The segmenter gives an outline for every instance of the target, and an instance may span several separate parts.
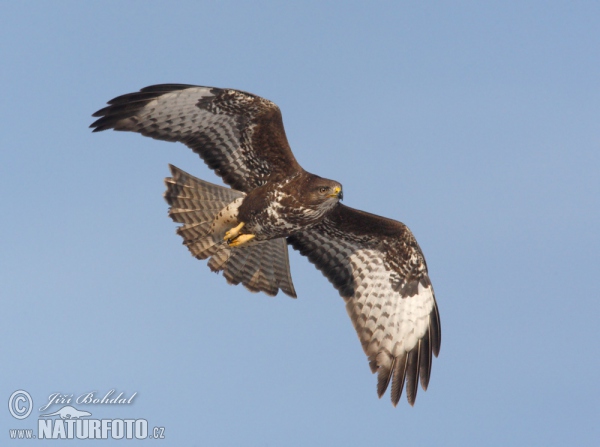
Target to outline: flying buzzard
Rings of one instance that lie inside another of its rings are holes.
[[[289,296],[296,297],[289,269],[287,243],[300,252],[324,274],[344,298],[347,311],[357,332],[373,373],[378,372],[377,392],[381,398],[391,381],[391,400],[396,407],[405,384],[408,401],[414,406],[419,378],[424,391],[429,383],[432,355],[438,356],[441,342],[441,329],[438,311],[424,256],[410,230],[402,223],[341,205],[342,187],[340,183],[306,172],[297,162],[288,144],[279,108],[268,100],[243,91],[188,85],[166,84],[147,87],[138,92],[119,96],[92,116],[99,117],[91,126],[95,132],[108,129],[137,132],[156,139],[182,142],[199,155],[231,188],[211,184],[171,166],[172,177],[165,179],[167,190],[164,196],[170,206],[169,215],[175,221],[183,224],[177,231],[192,254],[199,259],[209,259],[208,265],[212,271],[221,271],[230,284],[242,284],[253,292],[262,291],[269,295],[276,295],[280,289]]]

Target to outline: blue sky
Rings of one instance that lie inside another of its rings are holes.
[[[0,175],[4,201],[0,240],[0,400],[6,402],[15,390],[27,390],[35,401],[32,417],[14,420],[4,403],[0,412],[0,444],[41,445],[38,441],[9,441],[8,429],[36,427],[38,411],[52,393],[80,395],[91,391],[137,393],[131,406],[75,405],[102,418],[146,418],[150,426],[164,426],[166,439],[139,441],[164,445],[458,445],[597,445],[600,439],[600,374],[597,282],[600,246],[600,58],[600,6],[591,2],[191,2],[5,2],[0,8],[0,79],[2,83]],[[289,142],[303,168],[343,183],[345,204],[399,220],[410,226],[425,254],[441,313],[443,336],[440,357],[434,360],[429,391],[419,391],[414,409],[403,399],[394,410],[387,395],[377,400],[376,384],[340,297],[324,277],[296,252],[290,254],[297,301],[283,295],[272,298],[228,285],[182,247],[162,197],[168,162],[215,184],[220,180],[187,148],[126,133],[90,133],[91,114],[115,96],[164,81],[243,89],[265,97],[281,106]],[[105,446],[128,441],[102,441]]]

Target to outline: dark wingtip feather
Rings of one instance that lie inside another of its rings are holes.
[[[379,366],[377,389],[378,397],[381,398],[384,394],[387,389],[392,376],[393,360],[391,367],[386,367],[382,365]]]
[[[296,294],[295,290],[285,289],[280,286],[281,290],[287,295],[292,298],[295,299],[297,298],[297,294]]]
[[[400,400],[404,386],[407,362],[407,355],[405,352],[402,357],[396,358],[391,390],[390,395],[393,406],[396,407]]]
[[[107,102],[107,106],[95,112],[92,116],[100,119],[88,126],[93,129],[93,133],[115,128],[116,123],[122,120],[133,116],[150,101],[166,93],[179,90],[195,87],[194,85],[182,84],[159,84],[143,88],[138,92],[130,93],[118,96]]]
[[[438,357],[441,345],[441,326],[439,314],[436,302],[434,300],[434,307],[430,315],[430,323],[431,337],[430,342],[432,347],[432,351],[436,358]]]
[[[419,378],[420,348],[420,340],[416,347],[411,350],[408,354],[408,360],[406,376],[406,392],[408,401],[411,406],[414,406],[417,394]]]
[[[424,391],[426,391],[428,387],[431,371],[432,356],[432,352],[430,340],[430,334],[431,332],[430,325],[421,342],[420,349],[420,365],[419,370],[421,386]]]
[[[150,93],[159,92],[167,92],[179,90],[184,90],[188,88],[194,88],[199,86],[191,84],[172,84],[166,83],[168,84],[157,84],[145,87],[139,90],[142,92],[152,92]]]

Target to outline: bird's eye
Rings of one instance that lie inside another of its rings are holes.
[[[321,187],[319,191],[323,194],[327,192],[330,189],[327,187]]]

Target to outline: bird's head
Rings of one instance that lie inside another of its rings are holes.
[[[337,181],[326,179],[316,176],[315,176],[310,180],[307,190],[307,203],[314,206],[329,208],[338,203],[338,201],[343,199],[343,192],[342,185]]]

